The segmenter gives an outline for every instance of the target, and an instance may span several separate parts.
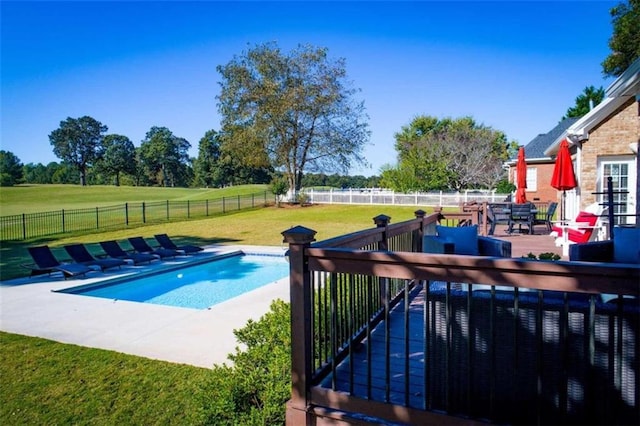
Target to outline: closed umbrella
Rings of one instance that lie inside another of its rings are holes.
[[[561,208],[561,220],[565,219],[564,215],[566,194],[566,190],[570,190],[578,186],[577,184],[567,140],[562,139],[555,163],[551,181],[551,186],[558,190],[563,190]]]
[[[520,147],[518,153],[516,166],[516,170],[517,180],[516,185],[515,204],[523,204],[527,202],[526,197],[526,187],[527,189],[526,181],[527,167],[525,159],[525,154],[524,147]]]

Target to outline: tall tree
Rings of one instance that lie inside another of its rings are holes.
[[[591,109],[599,104],[604,99],[605,93],[604,89],[601,87],[597,89],[593,86],[587,86],[584,90],[575,100],[575,106],[568,108],[568,109],[565,115],[562,119],[569,118],[579,118],[588,113]]]
[[[408,126],[404,126],[396,136],[396,149],[398,153],[398,163],[396,167],[386,166],[382,173],[382,184],[391,188],[404,191],[446,189],[460,190],[475,187],[493,187],[501,178],[504,173],[502,163],[509,158],[516,146],[514,142],[508,142],[504,133],[477,123],[470,117],[437,119],[429,116],[417,116]]]
[[[56,156],[77,169],[80,175],[80,184],[84,186],[87,182],[86,179],[87,169],[102,155],[103,147],[103,135],[108,129],[106,126],[89,116],[84,116],[77,119],[69,118],[60,122],[60,127],[52,132],[49,136],[50,142],[53,147],[53,151]]]
[[[152,181],[159,183],[163,186],[187,186],[189,161],[188,150],[191,146],[187,140],[183,138],[177,137],[166,127],[158,127],[154,126],[147,132],[145,140],[142,143],[139,150],[140,159],[145,167]]]
[[[629,0],[619,4],[611,9],[610,13],[612,17],[613,33],[609,41],[609,45],[611,52],[607,58],[602,62],[603,72],[604,76],[618,76],[624,72],[636,59],[640,57],[640,0]]]
[[[286,55],[273,43],[257,46],[234,58],[226,65],[216,67],[222,77],[218,108],[222,117],[223,149],[233,153],[241,158],[244,164],[257,166],[269,164],[279,170],[283,170],[291,189],[299,191],[304,170],[317,171],[346,171],[353,162],[364,162],[361,153],[369,135],[363,103],[353,100],[357,91],[346,78],[345,59],[331,60],[327,54],[327,49],[301,46]]]
[[[221,151],[219,134],[214,130],[208,130],[199,142],[198,156],[194,163],[195,182],[195,186],[214,187],[220,186],[224,181],[224,171],[220,164]]]
[[[102,157],[97,164],[100,171],[108,176],[113,176],[115,186],[120,186],[120,177],[121,173],[131,174],[135,174],[136,168],[135,147],[129,138],[123,135],[109,134],[104,137],[104,152]]]
[[[0,186],[12,186],[20,182],[23,176],[23,165],[17,156],[10,151],[0,150]]]
[[[46,166],[40,163],[35,164],[33,163],[28,163],[23,166],[23,179],[25,183],[46,184],[51,184],[51,175],[49,174]]]

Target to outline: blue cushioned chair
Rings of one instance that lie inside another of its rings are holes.
[[[570,245],[569,250],[569,257],[571,261],[608,262],[617,263],[640,264],[640,227],[622,226],[618,226],[613,229],[613,240],[590,242]]]
[[[485,256],[500,257],[511,257],[512,249],[510,241],[501,240],[493,238],[480,236],[477,233],[477,225],[460,227],[449,227],[437,225],[436,230],[437,236],[427,235],[423,237],[423,252],[439,254],[455,254]]]

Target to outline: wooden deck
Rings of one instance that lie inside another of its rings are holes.
[[[611,424],[635,424],[638,419],[635,385],[638,375],[633,363],[635,331],[631,331],[638,320],[638,306],[632,307],[632,314],[625,310],[625,317],[616,317],[616,309],[601,303],[594,309],[595,315],[589,320],[589,299],[585,296],[570,296],[571,301],[545,294],[545,302],[550,307],[542,314],[535,312],[540,306],[533,293],[525,294],[515,304],[503,294],[489,303],[485,296],[474,297],[476,315],[472,323],[463,303],[445,309],[443,304],[428,302],[424,287],[420,286],[412,292],[410,304],[399,303],[390,313],[388,323],[383,322],[371,331],[370,336],[354,348],[343,362],[319,385],[363,400],[440,412],[444,409],[454,416],[504,424],[514,422],[554,424],[570,412],[574,421],[587,424],[589,408],[598,396],[582,388],[596,387],[610,396],[609,406],[620,418]],[[594,351],[592,373],[615,369],[612,359],[620,357],[631,364],[624,367],[618,382],[599,377],[596,384],[585,380],[579,373],[586,369],[585,359],[566,355],[586,352],[584,335],[589,332],[586,324],[591,321],[600,329],[592,338],[604,347]],[[624,341],[626,355],[604,346],[615,341],[622,347]],[[493,315],[477,315],[486,308],[496,305]],[[546,358],[537,357],[533,350],[540,346]],[[562,337],[562,328],[572,329],[572,334]],[[550,403],[556,394],[558,408]],[[565,320],[557,313],[566,309]],[[617,320],[623,327],[616,329],[614,325]],[[571,365],[567,365],[567,357],[572,358]],[[603,415],[595,409],[594,416]]]
[[[491,237],[511,241],[512,245],[512,257],[520,257],[525,256],[530,253],[536,254],[552,252],[558,254],[565,260],[569,260],[568,257],[562,257],[562,247],[555,247],[555,238],[549,235],[541,225],[534,228],[535,234],[530,235],[525,233],[521,234],[516,232],[511,234],[506,233],[507,227],[502,225],[498,225],[494,233]]]

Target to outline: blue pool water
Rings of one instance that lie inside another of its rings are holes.
[[[114,283],[102,283],[97,286],[64,290],[69,293],[112,299],[165,305],[198,309],[204,309],[288,276],[289,266],[282,256],[238,255],[164,272],[138,278],[134,277],[125,281],[119,280]]]

